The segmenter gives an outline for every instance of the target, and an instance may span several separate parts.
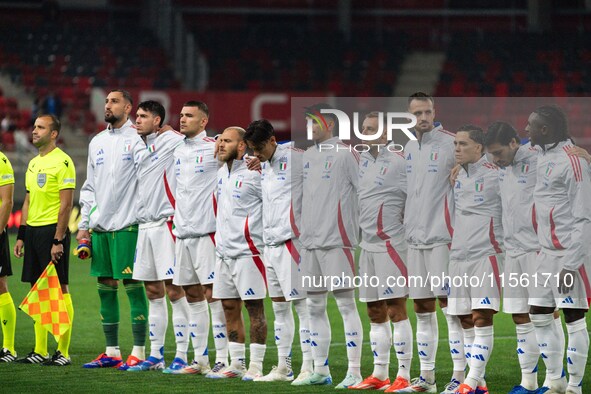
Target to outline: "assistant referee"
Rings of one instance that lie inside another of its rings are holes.
[[[14,251],[15,257],[22,257],[24,248],[24,261],[21,281],[30,283],[32,287],[51,260],[55,263],[70,321],[73,321],[74,310],[68,288],[68,276],[70,241],[68,225],[73,203],[73,197],[76,184],[76,173],[73,160],[56,145],[61,126],[59,121],[54,115],[41,115],[36,119],[32,136],[32,142],[39,149],[39,154],[29,162],[26,174],[26,194],[22,209],[22,216]],[[39,324],[35,322],[35,349],[26,356],[15,361],[22,363],[55,366],[63,366],[71,364],[68,351],[71,337],[71,328],[60,337],[55,354],[49,359],[47,344],[47,330]]]

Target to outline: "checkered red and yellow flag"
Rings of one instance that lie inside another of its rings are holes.
[[[67,312],[58,276],[54,265],[51,261],[20,305],[19,308],[44,327],[58,340],[71,326],[70,318]]]

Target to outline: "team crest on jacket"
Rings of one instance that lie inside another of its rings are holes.
[[[279,167],[280,171],[286,171],[287,167],[287,161],[288,161],[287,157],[281,157],[279,160]]]
[[[527,163],[523,163],[521,167],[521,171],[524,175],[525,174],[529,172],[529,164]]]
[[[124,152],[131,152],[131,146],[132,148],[131,140],[125,140],[124,145]]]
[[[196,157],[196,163],[199,164],[203,163],[203,157],[204,156],[200,155]]]
[[[433,161],[437,161],[438,159],[439,147],[434,147],[431,152],[430,156],[430,160]]]
[[[382,176],[386,174],[388,169],[388,166],[383,165],[380,170],[380,175],[382,175]]]
[[[38,173],[37,176],[37,183],[40,188],[44,187],[45,183],[46,185],[47,178],[47,174],[45,173]]]
[[[150,153],[154,153],[156,150],[155,144],[151,144],[148,146],[148,150]]]
[[[235,184],[235,188],[241,188],[243,183],[242,180],[243,180],[243,176],[239,176],[236,181]]]
[[[481,192],[483,191],[484,183],[484,179],[482,178],[480,178],[476,180],[475,185],[475,191],[477,192]]]
[[[546,176],[550,176],[552,172],[553,168],[556,165],[552,162],[550,163],[548,163],[545,173]]]
[[[330,169],[332,165],[332,160],[331,162],[328,158],[325,162],[324,168],[325,170],[329,170]]]

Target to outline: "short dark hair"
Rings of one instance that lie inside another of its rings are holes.
[[[56,130],[59,134],[61,130],[61,123],[60,121],[55,115],[51,114],[42,114],[37,117],[38,118],[47,117],[51,119],[50,128],[50,132],[54,130]]]
[[[159,116],[160,118],[159,127],[161,127],[164,121],[166,113],[164,108],[162,104],[156,101],[152,100],[147,100],[138,104],[138,108],[151,113],[155,116]]]
[[[119,89],[113,89],[115,90],[111,90],[110,93],[117,92],[121,93],[124,99],[130,103],[133,107],[133,99],[131,95],[127,90]]]
[[[559,107],[555,105],[545,105],[537,108],[534,112],[539,115],[542,119],[543,123],[552,130],[552,134],[555,140],[554,142],[558,142],[569,138],[568,125],[566,115],[563,110]]]
[[[207,105],[203,102],[194,100],[191,100],[186,102],[182,105],[185,107],[197,107],[201,111],[209,118],[209,110]]]
[[[485,145],[485,137],[483,129],[478,126],[471,124],[466,124],[461,126],[460,126],[457,131],[458,132],[466,132],[469,134],[469,138],[471,139],[478,144],[482,145],[483,149]]]
[[[489,125],[485,138],[485,146],[489,146],[493,144],[498,143],[504,146],[508,146],[512,140],[520,142],[520,138],[518,137],[517,132],[513,126],[506,122],[500,121],[496,121]]]
[[[256,147],[260,146],[267,141],[273,136],[275,135],[274,129],[272,125],[268,120],[264,119],[252,121],[247,127],[244,136],[244,140],[249,141]]]
[[[430,95],[427,94],[423,92],[416,92],[412,94],[411,94],[408,99],[408,104],[410,104],[413,100],[426,101],[430,101],[434,106],[434,98]]]

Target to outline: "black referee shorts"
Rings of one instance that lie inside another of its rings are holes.
[[[5,229],[0,235],[0,277],[12,276],[13,275],[11,265],[10,250],[7,231]]]
[[[51,260],[51,251],[57,224],[36,227],[27,225],[25,237],[24,261],[21,281],[33,284],[36,282]],[[69,230],[66,230],[66,235],[64,239],[64,252],[60,260],[55,265],[58,276],[61,284],[69,284],[69,274],[70,234]]]

